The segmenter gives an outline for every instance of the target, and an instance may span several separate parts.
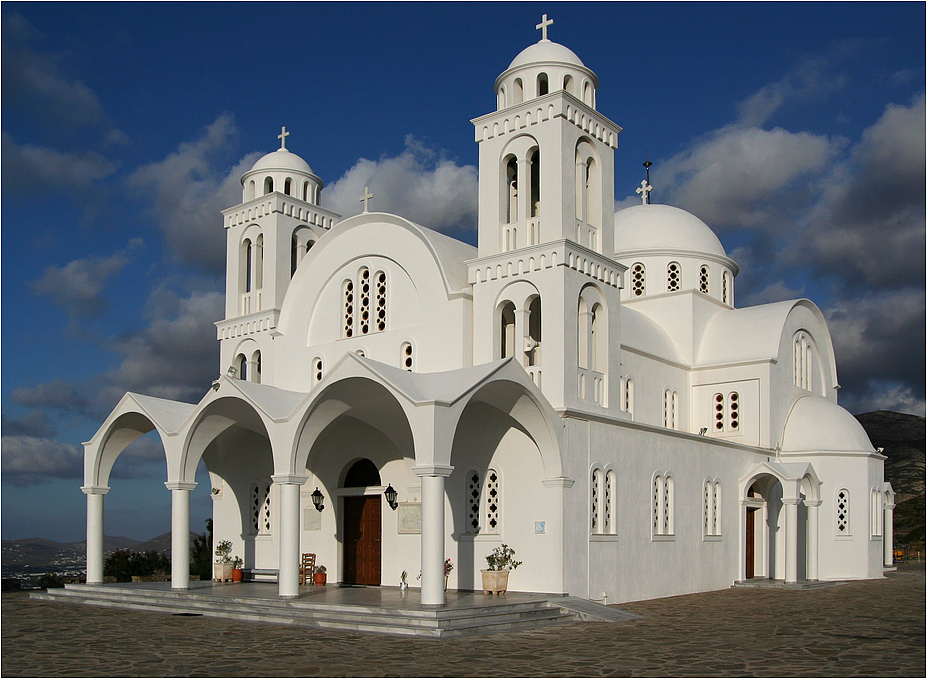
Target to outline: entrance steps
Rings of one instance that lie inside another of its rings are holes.
[[[735,581],[732,586],[734,587],[757,588],[784,589],[801,590],[826,588],[841,584],[840,582],[811,580],[803,580],[792,583],[788,583],[780,579],[752,578],[744,581]]]
[[[179,592],[168,589],[145,589],[112,584],[96,585],[79,584],[30,595],[36,599],[186,615],[200,615],[239,620],[313,627],[332,630],[441,638],[523,630],[584,620],[626,620],[636,616],[584,600],[557,596],[533,598],[512,593],[511,601],[500,601],[500,597],[492,597],[488,602],[481,597],[461,595],[461,600],[443,608],[433,609],[419,606],[417,594],[410,595],[405,603],[397,593],[386,592],[380,605],[313,601],[313,596],[295,599],[281,599],[269,594],[258,596],[238,596],[229,591],[230,584],[218,593]],[[248,584],[247,588],[262,587],[270,593],[269,586]]]

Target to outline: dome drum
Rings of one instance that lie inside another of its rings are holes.
[[[599,83],[596,75],[582,63],[578,57],[568,48],[548,40],[543,40],[522,51],[505,71],[496,79],[494,90],[497,96],[497,109],[501,110],[555,91],[565,91],[595,109],[595,93]]]
[[[282,193],[315,205],[319,205],[319,197],[323,184],[320,178],[313,173],[309,165],[299,156],[281,148],[260,158],[251,169],[242,175],[241,181],[243,190],[242,197],[243,202],[274,192]]]

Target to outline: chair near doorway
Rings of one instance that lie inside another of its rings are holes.
[[[299,581],[301,585],[311,584],[315,569],[316,555],[315,553],[303,553],[302,556],[299,572]]]

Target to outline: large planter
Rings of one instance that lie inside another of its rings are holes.
[[[492,571],[493,570],[481,570],[483,589],[484,593],[488,595],[491,594],[498,595],[502,594],[506,591],[508,578],[509,574],[509,570]]]
[[[232,564],[214,563],[213,576],[213,580],[221,582],[230,581],[232,578]]]

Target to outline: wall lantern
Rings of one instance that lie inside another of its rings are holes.
[[[390,484],[384,493],[387,503],[391,509],[395,510],[398,506],[397,497],[398,499],[398,494],[396,490]]]
[[[232,366],[230,366],[227,372],[227,376],[231,378],[237,378],[238,374],[238,371],[236,367]]]
[[[311,495],[312,502],[316,509],[320,512],[324,509],[323,501],[324,497],[318,486]]]

